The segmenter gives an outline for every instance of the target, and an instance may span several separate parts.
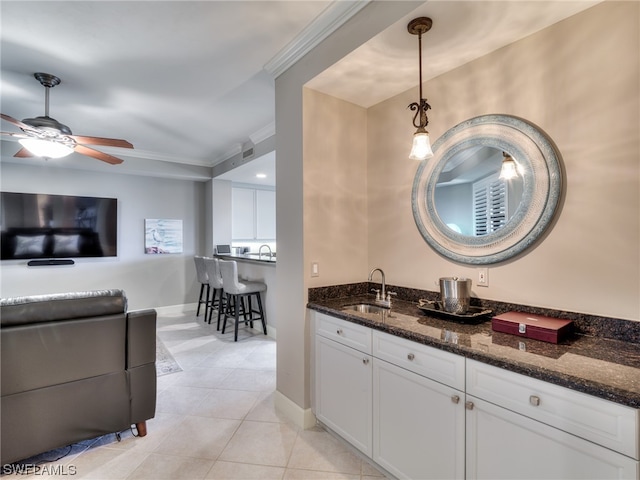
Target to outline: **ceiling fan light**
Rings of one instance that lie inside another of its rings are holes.
[[[499,178],[503,180],[510,180],[514,178],[518,177],[517,165],[514,159],[509,155],[505,155],[503,160],[500,174]]]
[[[409,158],[413,160],[422,161],[430,158],[434,156],[430,143],[429,135],[427,131],[423,129],[419,129],[413,136],[413,143],[411,151]]]
[[[35,156],[50,158],[61,158],[73,153],[74,149],[62,143],[58,142],[33,138],[28,138],[26,139],[22,139],[18,142]]]

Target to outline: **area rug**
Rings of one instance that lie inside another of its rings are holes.
[[[161,376],[182,371],[182,369],[159,337],[156,337],[156,366],[157,376]]]

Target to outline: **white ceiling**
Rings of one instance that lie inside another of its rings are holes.
[[[51,90],[50,116],[72,128],[74,134],[129,139],[135,146],[134,157],[199,166],[212,166],[239,152],[243,143],[256,143],[274,133],[275,104],[273,71],[264,68],[303,40],[338,6],[357,5],[352,14],[369,2],[294,1],[148,1],[134,2],[90,1],[4,1],[0,2],[1,25],[1,112],[19,119],[44,115],[44,92],[32,73],[40,71],[60,76],[62,83]],[[433,1],[428,1],[309,83],[310,87],[363,106],[368,107],[417,85],[417,38],[406,31],[407,22],[417,16],[432,16],[435,25],[423,38],[424,80],[432,78],[594,5],[598,1]],[[2,141],[2,158],[7,161],[18,148],[18,144]],[[122,150],[104,148],[109,152],[126,159]],[[12,125],[2,122],[2,131],[18,131]]]

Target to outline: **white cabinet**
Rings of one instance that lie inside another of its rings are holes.
[[[638,479],[638,462],[628,457],[542,423],[477,398],[466,396],[471,409],[467,411],[466,453],[467,457],[466,476],[471,479],[538,479],[599,479]]]
[[[372,366],[370,353],[357,350],[348,345],[359,345],[364,336],[364,345],[371,345],[370,339],[371,333],[369,329],[328,317],[317,313],[316,318],[315,369],[316,381],[316,418],[365,454],[371,457],[372,451]],[[357,342],[350,342],[345,333],[357,335]],[[365,341],[368,335],[369,341]],[[343,329],[341,323],[345,324]]]
[[[618,479],[640,480],[640,410],[628,407],[496,367],[313,311],[315,320],[315,393],[317,418],[397,478],[426,479]]]
[[[463,479],[465,466],[464,434],[465,422],[464,395],[464,358],[459,356],[378,331],[373,331],[373,439],[374,443],[373,460],[398,478],[423,479]]]
[[[467,478],[490,479],[639,479],[639,462],[627,455],[637,455],[638,433],[638,411],[633,409],[472,360],[467,360],[467,403],[466,432]]]
[[[276,192],[267,190],[256,190],[256,238],[270,240],[276,238]]]
[[[373,407],[373,437],[374,441],[373,460],[398,478],[419,479],[463,479],[465,466],[464,434],[465,422],[464,394],[452,388],[406,370],[384,361],[374,358]]]
[[[232,238],[235,240],[274,240],[276,237],[276,227],[275,214],[276,210],[275,199],[275,191],[240,187],[234,187],[232,190]]]

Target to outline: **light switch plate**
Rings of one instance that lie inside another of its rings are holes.
[[[488,268],[481,268],[479,269],[478,270],[478,279],[477,286],[488,287],[489,285],[488,272]]]
[[[319,266],[318,262],[312,262],[311,267],[311,277],[319,277]]]

